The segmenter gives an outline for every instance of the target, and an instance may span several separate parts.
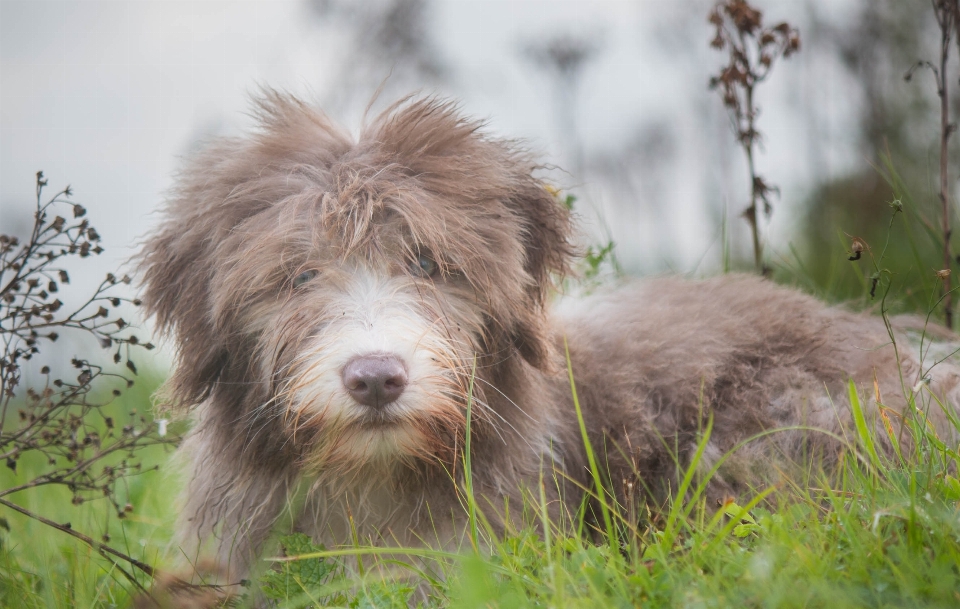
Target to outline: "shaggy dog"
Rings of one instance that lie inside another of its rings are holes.
[[[454,104],[433,99],[401,101],[352,137],[317,110],[287,96],[268,92],[258,104],[259,129],[241,139],[218,139],[187,163],[157,231],[148,238],[141,261],[146,309],[177,344],[177,363],[164,392],[166,407],[194,414],[195,426],[181,449],[191,467],[181,524],[183,539],[212,540],[232,581],[247,574],[270,531],[283,520],[328,546],[353,542],[458,547],[467,517],[463,507],[465,435],[469,418],[473,493],[495,530],[504,530],[521,511],[525,493],[545,493],[555,515],[575,513],[592,482],[568,372],[570,366],[589,439],[616,500],[626,503],[629,487],[642,488],[646,501],[660,500],[673,488],[710,419],[714,430],[700,466],[707,468],[739,444],[765,430],[793,427],[741,446],[709,484],[710,500],[746,490],[766,476],[765,463],[782,467],[801,456],[834,462],[852,425],[846,382],[862,383],[864,409],[882,444],[888,436],[879,423],[878,397],[898,428],[917,379],[929,373],[921,408],[933,394],[950,407],[960,404],[958,369],[945,362],[930,370],[894,344],[882,319],[826,307],[812,298],[754,277],[728,276],[699,282],[668,278],[629,283],[553,308],[551,294],[575,257],[570,214],[533,174],[538,165],[518,144],[486,135],[479,124],[460,117]],[[934,403],[926,413],[943,435],[949,432],[943,411]]]

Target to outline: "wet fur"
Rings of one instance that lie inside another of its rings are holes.
[[[621,501],[630,481],[652,502],[666,497],[711,415],[715,428],[704,466],[761,430],[799,424],[825,429],[842,438],[852,430],[845,383],[851,377],[866,390],[869,421],[880,426],[872,385],[875,377],[895,428],[921,365],[901,346],[899,364],[882,319],[826,306],[808,296],[754,277],[730,276],[695,282],[672,278],[632,281],[581,300],[553,304],[556,282],[567,275],[576,253],[570,214],[533,174],[538,164],[518,143],[485,135],[480,124],[462,118],[453,104],[433,99],[400,101],[352,137],[319,111],[288,96],[267,92],[258,104],[259,129],[243,138],[215,140],[185,165],[158,228],[146,241],[141,259],[144,305],[177,346],[177,363],[162,395],[166,408],[193,415],[196,424],[180,451],[190,470],[179,533],[185,544],[213,540],[232,579],[246,575],[272,529],[285,519],[326,545],[349,543],[354,533],[366,542],[458,546],[463,535],[462,462],[468,389],[474,376],[472,450],[474,490],[493,525],[501,528],[505,501],[519,514],[523,494],[545,480],[554,513],[577,511],[589,475],[566,372],[565,337],[590,438]],[[396,412],[397,427],[384,432],[337,394],[338,368],[353,346],[402,350],[420,372]],[[741,492],[803,456],[834,461],[843,443],[823,434],[791,430],[748,445],[722,469],[709,488],[711,498]],[[932,370],[930,389],[952,408],[960,402],[957,368],[945,362]],[[441,268],[434,279],[410,275],[408,265],[426,252]],[[948,433],[943,413],[934,404],[928,411],[942,433]],[[298,289],[291,280],[307,269],[317,277]]]

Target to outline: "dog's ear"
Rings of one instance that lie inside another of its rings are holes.
[[[142,300],[146,314],[156,321],[158,330],[164,335],[173,338],[177,349],[177,364],[166,384],[164,393],[165,407],[185,410],[205,400],[221,378],[227,366],[242,366],[236,355],[245,353],[229,342],[238,340],[237,336],[218,327],[212,290],[218,272],[218,246],[224,242],[239,223],[265,207],[264,197],[250,196],[244,180],[254,172],[243,164],[245,149],[241,141],[223,140],[210,146],[189,161],[179,177],[177,189],[170,194],[161,224],[146,240],[137,261],[142,280]]]
[[[202,218],[195,212],[179,218],[176,212],[171,213],[158,231],[146,241],[139,258],[143,284],[142,299],[146,314],[154,318],[161,333],[174,339],[177,349],[177,364],[165,388],[165,406],[174,409],[186,409],[206,399],[226,362],[226,351],[214,328],[209,288],[214,271],[209,259],[211,245],[208,233],[213,230],[202,225]]]
[[[223,250],[237,226],[297,192],[302,192],[313,184],[311,177],[296,168],[326,166],[351,145],[349,135],[339,130],[325,116],[293,98],[264,89],[254,110],[260,126],[243,139],[219,138],[189,159],[177,179],[177,187],[169,196],[159,228],[148,237],[137,260],[143,283],[142,298],[146,313],[155,319],[160,331],[174,339],[177,347],[177,365],[165,388],[170,407],[188,408],[205,400],[223,377],[244,376],[250,355],[242,336],[232,328],[225,328],[218,314],[213,290],[231,252]]]
[[[511,330],[511,340],[521,355],[530,363],[539,368],[548,367],[552,357],[552,338],[544,317],[544,306],[550,294],[570,271],[571,262],[577,254],[575,246],[571,243],[573,230],[569,211],[543,183],[528,172],[517,181],[519,186],[511,199],[505,202],[519,219],[522,225],[521,237],[525,254],[524,269],[533,281],[526,289],[527,305]]]
[[[535,280],[535,288],[530,291],[538,304],[542,304],[552,289],[569,273],[571,262],[578,252],[571,241],[573,232],[569,210],[558,201],[556,196],[539,180],[530,176],[508,204],[521,219],[523,226],[523,238],[526,257],[525,270]]]

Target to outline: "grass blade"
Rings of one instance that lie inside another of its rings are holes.
[[[618,550],[617,536],[614,527],[609,508],[607,504],[605,487],[602,481],[594,452],[586,427],[578,397],[572,367],[572,363],[566,338],[564,335],[564,347],[569,381],[578,422],[591,473],[595,487],[596,497],[599,503],[611,550]]]
[[[882,468],[881,460],[877,452],[873,436],[870,432],[866,422],[856,386],[851,378],[848,382],[848,391],[851,408],[858,437],[862,446],[866,450],[872,464],[879,472]]]

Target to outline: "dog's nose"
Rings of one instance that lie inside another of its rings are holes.
[[[407,373],[401,361],[395,356],[387,354],[372,354],[353,359],[345,367],[342,373],[342,381],[349,394],[360,404],[379,409],[400,397],[407,384]]]

